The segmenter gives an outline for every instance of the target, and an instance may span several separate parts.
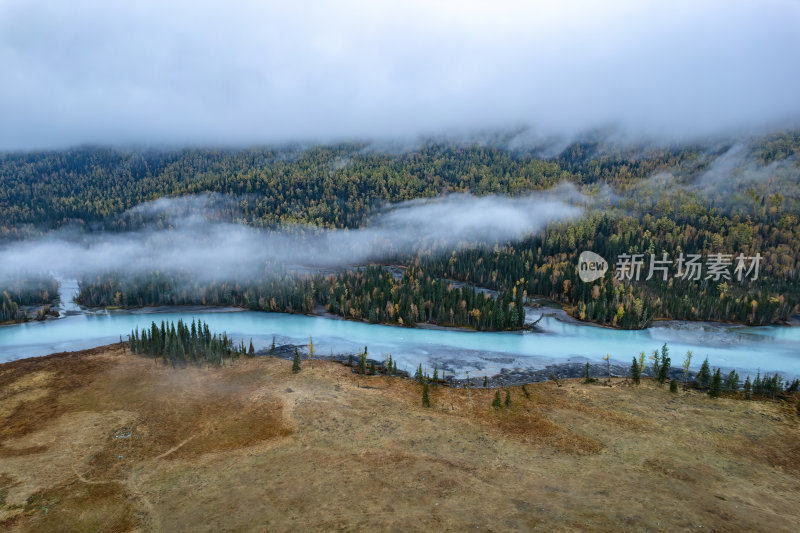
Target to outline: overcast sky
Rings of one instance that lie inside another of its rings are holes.
[[[247,144],[282,141],[324,141],[351,138],[401,138],[458,131],[530,126],[545,134],[569,134],[592,127],[615,124],[630,132],[674,138],[796,123],[800,115],[800,2],[793,0],[549,1],[336,1],[226,2],[129,0],[125,2],[102,0],[0,0],[0,149],[54,148],[84,143],[139,144]]]

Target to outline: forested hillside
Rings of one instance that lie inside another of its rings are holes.
[[[432,141],[402,152],[385,151],[366,144],[273,147],[236,150],[125,151],[90,147],[58,152],[7,153],[0,155],[0,238],[6,243],[76,226],[90,232],[120,232],[151,223],[132,207],[162,197],[214,192],[234,199],[230,219],[260,228],[302,223],[331,228],[359,228],[383,205],[411,199],[468,191],[476,195],[521,195],[567,182],[576,185],[588,210],[578,219],[551,223],[544,232],[514,243],[443,250],[402,259],[410,268],[398,279],[379,269],[303,275],[265,273],[261,279],[221,279],[200,283],[176,273],[155,272],[132,280],[112,272],[82,280],[80,301],[87,305],[126,306],[194,303],[237,306],[274,311],[309,312],[319,304],[342,316],[370,321],[409,324],[425,322],[489,329],[521,328],[521,301],[540,295],[563,304],[576,318],[627,328],[647,327],[655,318],[723,320],[759,325],[787,320],[798,311],[800,300],[800,132],[786,132],[746,141],[667,147],[620,147],[595,138],[571,144],[558,155],[545,157],[534,148],[520,149],[507,142],[461,144]],[[758,280],[717,279],[621,280],[615,278],[613,266],[619,254],[667,255],[674,260],[681,254],[734,255],[761,256]],[[22,291],[3,281],[1,321],[19,319],[18,305],[52,302],[56,292],[53,286]],[[600,253],[613,267],[603,277],[589,284],[577,278],[577,256],[585,249]],[[475,291],[448,286],[446,278],[498,290],[498,301]]]

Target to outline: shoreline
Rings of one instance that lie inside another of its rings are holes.
[[[655,318],[647,327],[634,329],[622,328],[578,319],[572,316],[556,302],[537,298],[536,300],[549,302],[555,306],[525,304],[526,320],[522,328],[511,330],[480,330],[466,326],[452,326],[421,322],[410,325],[386,322],[370,322],[366,320],[345,317],[332,313],[319,306],[310,313],[279,311],[267,311],[234,306],[212,306],[197,304],[133,307],[80,307],[80,311],[71,311],[57,316],[47,316],[42,321],[48,321],[81,314],[96,314],[122,312],[133,314],[152,314],[193,311],[204,312],[256,312],[300,315],[361,323],[371,325],[381,325],[400,328],[471,332],[508,333],[518,333],[526,331],[538,332],[536,324],[540,318],[549,317],[568,325],[592,327],[616,331],[646,331],[653,328],[666,327],[678,327],[688,325],[695,325],[721,328],[726,327],[740,327],[757,328],[774,326],[783,327],[800,327],[800,316],[795,316],[791,320],[758,325],[729,321],[677,319],[667,318]],[[1,323],[0,326],[16,325],[24,322]],[[534,319],[528,319],[528,311],[537,315]]]
[[[440,384],[454,388],[495,389],[551,381],[554,374],[558,380],[563,380],[583,378],[586,362],[548,363],[544,368],[534,369],[502,369],[500,373],[486,377],[486,383],[484,387],[484,377],[469,377],[469,386],[467,378],[458,378],[443,369],[444,375],[440,377]],[[0,372],[7,365],[24,361],[41,361],[71,357],[91,356],[112,349],[121,348],[121,343],[112,343],[79,350],[58,352],[43,355],[26,357],[0,363]],[[256,351],[254,357],[258,358],[271,357],[292,361],[295,348],[306,348],[301,344],[276,345],[274,353],[269,353],[269,347]],[[318,355],[313,360],[332,362],[351,368],[354,373],[358,374],[357,368],[358,354],[339,353],[330,355]],[[590,363],[590,376],[599,381],[607,378],[607,368],[604,363]],[[611,364],[611,378],[628,379],[627,368],[620,365]],[[376,375],[386,375],[385,361],[367,357],[367,365],[374,364],[376,369]],[[412,373],[399,369],[393,377],[414,381]],[[671,367],[669,375],[676,378],[683,378],[683,370],[677,367]],[[306,354],[301,354],[301,365],[309,365],[311,361]],[[148,359],[148,357],[127,352],[129,355]],[[351,354],[354,361],[353,365],[348,364]],[[691,379],[697,372],[690,371],[689,375]]]

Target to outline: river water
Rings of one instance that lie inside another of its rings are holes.
[[[408,328],[370,324],[313,316],[208,308],[145,309],[130,311],[90,311],[79,309],[65,293],[62,318],[0,327],[0,362],[57,352],[83,349],[119,341],[133,329],[147,327],[152,322],[202,319],[215,331],[225,331],[235,339],[253,340],[256,350],[269,346],[274,336],[278,344],[305,344],[312,335],[319,355],[354,352],[368,345],[370,357],[379,359],[391,353],[399,368],[412,371],[419,363],[428,368],[446,368],[462,376],[468,371],[474,376],[493,375],[504,369],[539,369],[549,364],[582,361],[600,362],[603,355],[610,354],[612,361],[627,365],[641,350],[650,353],[666,342],[670,349],[673,366],[679,366],[687,349],[694,352],[692,368],[697,369],[707,355],[712,366],[738,370],[741,375],[776,371],[788,378],[800,377],[800,327],[777,326],[749,327],[702,323],[670,322],[643,330],[630,331],[607,329],[546,316],[538,324],[537,331],[513,332],[480,332],[445,329]],[[526,321],[553,310],[528,308]],[[74,292],[77,288],[65,283],[64,290]]]

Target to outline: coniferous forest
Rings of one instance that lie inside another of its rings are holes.
[[[574,318],[625,328],[645,328],[656,319],[714,320],[751,324],[769,324],[787,321],[800,310],[800,184],[797,179],[800,133],[791,131],[746,140],[747,156],[721,172],[717,168],[735,142],[657,147],[616,145],[598,136],[572,142],[556,155],[499,141],[463,144],[432,140],[398,153],[364,144],[342,144],[310,147],[288,146],[245,149],[126,150],[89,147],[63,151],[0,154],[0,237],[5,243],[76,228],[91,234],[137,230],[147,224],[168,227],[171,222],[131,208],[154,199],[212,192],[234,200],[224,217],[253,227],[273,229],[295,224],[352,229],[364,226],[375,212],[392,203],[459,192],[517,196],[568,184],[583,196],[583,216],[550,224],[541,232],[514,242],[421,251],[410,256],[385,258],[404,268],[400,277],[378,267],[304,274],[268,269],[256,279],[220,275],[202,282],[180,272],[155,271],[133,277],[112,271],[81,279],[79,303],[90,306],[131,307],[151,305],[227,305],[270,311],[310,313],[321,309],[351,319],[409,325],[423,322],[491,330],[518,329],[524,324],[524,304],[541,297],[560,303]],[[705,260],[718,253],[761,257],[759,279],[671,278],[663,283],[614,277],[614,259],[622,254],[666,255],[699,254]],[[58,290],[53,279],[24,284],[21,276],[0,281],[0,322],[24,319],[21,306],[53,304]],[[601,278],[586,284],[577,277],[577,256],[586,249],[605,257],[613,267]],[[452,280],[497,292],[476,291]]]

